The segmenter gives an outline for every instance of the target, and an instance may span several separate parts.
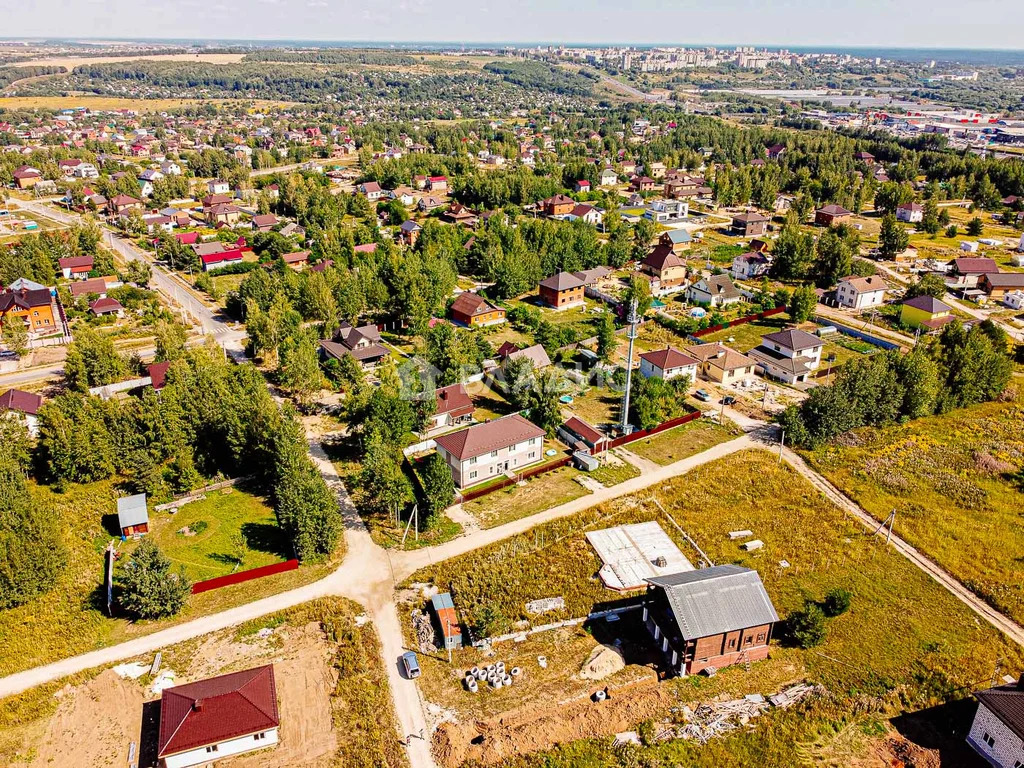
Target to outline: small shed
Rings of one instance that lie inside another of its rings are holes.
[[[463,643],[461,629],[450,593],[440,593],[431,598],[431,606],[442,636],[444,640],[444,649],[456,649],[461,648]]]
[[[143,493],[117,499],[118,522],[119,528],[123,537],[138,537],[148,533],[148,513],[146,499],[146,495]]]

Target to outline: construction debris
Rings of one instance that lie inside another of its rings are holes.
[[[435,653],[438,649],[435,630],[428,614],[423,611],[417,609],[412,612],[411,618],[414,631],[417,638],[420,653],[429,654]]]
[[[565,602],[563,597],[553,597],[540,599],[528,602],[525,605],[526,612],[531,615],[539,615],[550,611],[565,610]]]
[[[751,694],[742,698],[701,704],[694,709],[684,705],[671,711],[683,721],[683,725],[665,730],[658,735],[659,739],[681,738],[695,741],[702,745],[713,739],[740,728],[749,726],[751,720],[759,716],[771,706],[787,708],[811,695],[821,695],[826,691],[822,686],[802,683],[790,687],[766,700],[761,694]]]
[[[773,706],[781,708],[787,708],[809,696],[814,695],[822,695],[825,691],[822,685],[798,684],[768,698]]]
[[[753,535],[752,530],[744,530],[732,531],[728,533],[730,540],[735,540],[749,537]]]
[[[745,543],[741,545],[744,550],[749,552],[757,550],[763,548],[764,544],[761,540],[756,539]]]

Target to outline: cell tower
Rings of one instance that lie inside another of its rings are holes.
[[[626,320],[629,325],[628,338],[629,342],[626,371],[626,380],[624,398],[622,409],[622,421],[621,428],[622,434],[629,435],[632,431],[632,427],[629,423],[630,392],[633,364],[634,343],[637,336],[637,324],[638,320],[637,313],[638,304],[636,298],[633,298],[630,303],[628,314]]]

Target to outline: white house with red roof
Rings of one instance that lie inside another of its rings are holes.
[[[38,412],[44,401],[40,395],[16,389],[11,389],[0,395],[0,414],[19,419],[24,423],[32,437],[38,437]]]
[[[162,693],[158,741],[158,758],[164,768],[185,768],[211,763],[231,756],[275,746],[278,742],[280,724],[273,665],[255,668],[165,689]]]
[[[689,376],[691,385],[696,381],[700,361],[668,345],[665,349],[647,352],[640,355],[640,372],[646,377],[670,380],[684,376]]]
[[[456,487],[463,488],[518,471],[541,460],[544,452],[544,431],[517,413],[510,415],[453,432],[435,438],[437,451],[450,467]]]
[[[462,383],[458,383],[435,390],[436,407],[432,419],[431,428],[440,428],[453,426],[471,421],[474,411],[474,407],[465,387]]]

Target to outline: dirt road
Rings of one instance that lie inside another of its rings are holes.
[[[0,698],[76,672],[152,652],[160,648],[269,614],[327,595],[341,595],[362,603],[375,625],[403,740],[407,745],[412,768],[432,768],[436,765],[430,750],[430,735],[418,686],[402,677],[398,665],[404,642],[394,598],[394,585],[420,568],[477,549],[525,531],[541,523],[563,517],[622,496],[641,491],[715,460],[749,448],[779,451],[775,427],[726,409],[725,413],[748,431],[743,435],[682,460],[545,511],[492,529],[476,531],[441,545],[408,552],[390,552],[375,545],[317,438],[310,438],[310,456],[336,493],[344,518],[347,553],[342,565],[327,577],[315,583],[117,645],[25,671],[0,679]],[[1000,631],[1024,646],[1024,629],[989,607],[947,573],[895,535],[891,545]],[[781,449],[781,456],[834,503],[873,530],[878,522],[787,449]]]

